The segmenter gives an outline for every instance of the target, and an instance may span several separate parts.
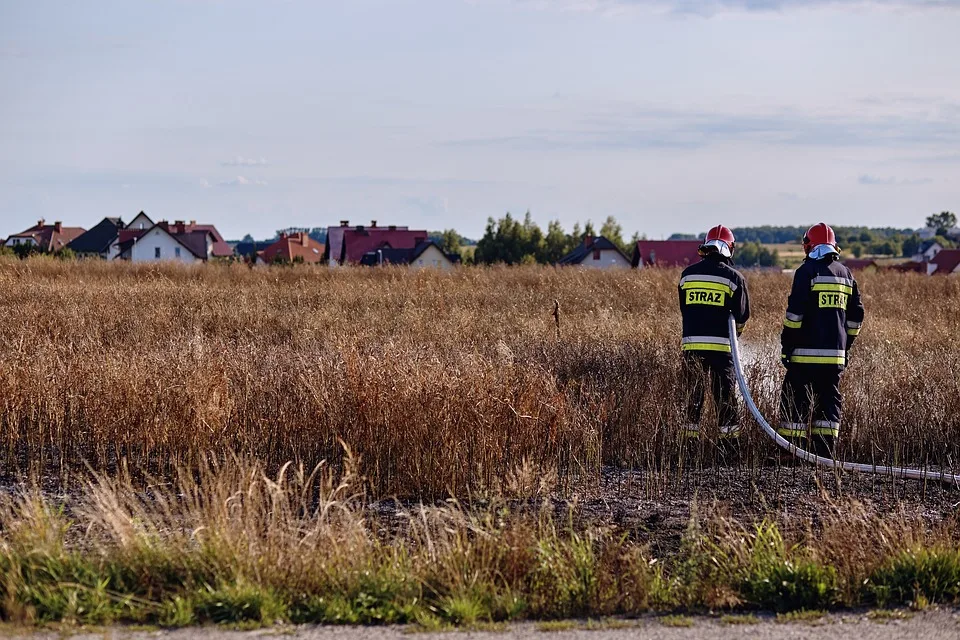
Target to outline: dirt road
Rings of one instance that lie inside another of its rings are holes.
[[[906,618],[859,614],[838,614],[810,622],[780,622],[771,617],[747,618],[747,623],[735,624],[715,618],[650,618],[597,623],[517,624],[491,630],[430,633],[418,632],[411,635],[411,629],[399,627],[281,627],[247,632],[208,628],[190,628],[173,631],[148,631],[113,628],[68,634],[73,639],[150,640],[185,640],[196,638],[207,640],[251,640],[255,638],[296,638],[306,640],[363,640],[369,638],[392,640],[525,640],[622,640],[632,639],[667,640],[732,640],[746,638],[765,640],[847,640],[852,637],[864,640],[960,638],[960,610],[942,610],[913,615],[905,614]],[[64,638],[64,633],[16,631],[0,627],[0,636],[37,640]]]

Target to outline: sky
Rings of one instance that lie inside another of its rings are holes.
[[[654,238],[726,225],[833,223],[916,228],[932,212],[960,209],[960,0],[0,0],[0,237],[22,230],[41,218],[89,228],[105,216],[131,218],[142,209],[154,219],[192,219],[215,224],[226,237],[269,237],[280,228],[329,226],[343,219],[433,229],[455,228],[468,237],[481,236],[488,217],[529,211],[541,226],[616,217],[626,230]]]

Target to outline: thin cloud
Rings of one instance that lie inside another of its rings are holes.
[[[931,178],[909,179],[901,179],[894,177],[880,177],[863,174],[858,179],[858,183],[867,186],[882,186],[905,185],[903,186],[928,184],[932,182]]]
[[[235,187],[258,186],[267,186],[268,182],[257,179],[252,179],[242,176],[237,176],[237,177],[219,182],[219,186],[224,187]]]
[[[221,163],[221,166],[228,167],[265,167],[269,165],[266,159],[262,157],[258,158],[247,158],[242,156],[238,156],[235,158]]]

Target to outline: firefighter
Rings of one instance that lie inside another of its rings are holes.
[[[787,306],[781,337],[781,360],[787,370],[781,393],[779,434],[803,449],[807,435],[807,417],[812,408],[813,421],[809,432],[815,454],[832,458],[841,423],[842,398],[839,388],[840,377],[847,363],[849,350],[859,334],[864,318],[864,310],[856,281],[848,268],[839,263],[840,252],[833,229],[821,222],[808,230],[803,238],[803,246],[806,258],[796,271]]]
[[[717,412],[722,453],[735,451],[740,433],[739,412],[735,390],[735,373],[728,330],[728,318],[732,312],[740,335],[750,315],[747,285],[741,273],[731,266],[735,245],[734,235],[727,227],[719,225],[709,230],[699,250],[701,260],[683,271],[679,286],[679,297],[682,320],[685,382],[687,386],[684,433],[687,438],[699,438],[701,418],[705,392],[705,379],[709,379]]]

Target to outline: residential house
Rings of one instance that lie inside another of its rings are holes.
[[[927,272],[932,274],[945,275],[955,273],[960,273],[960,249],[944,249],[937,254],[929,264],[936,267],[932,270]]]
[[[118,236],[115,242],[117,247],[111,247],[111,251],[114,255],[115,259],[131,260],[131,252],[136,240],[152,228],[155,224],[145,212],[141,211],[135,216],[133,220],[122,229],[118,231]]]
[[[351,227],[348,220],[341,220],[339,226],[332,226],[328,228],[326,239],[324,256],[330,266],[337,266],[343,263],[343,246],[344,234],[348,231],[362,232],[368,229],[384,229],[377,226],[377,220],[372,221],[370,227],[365,227],[361,225]],[[385,228],[388,231],[407,231],[410,229],[406,226],[401,226],[391,225]]]
[[[118,255],[119,251],[118,237],[120,232],[125,226],[121,218],[106,217],[99,223],[73,240],[66,246],[80,257],[85,257],[107,259],[113,259]]]
[[[172,261],[186,263],[206,262],[214,257],[215,236],[208,230],[191,228],[180,221],[171,224],[165,221],[161,221],[140,235],[134,238],[127,254],[132,262]]]
[[[453,253],[445,253],[437,243],[431,240],[426,240],[411,249],[405,248],[396,249],[388,247],[367,252],[361,259],[360,264],[367,266],[392,265],[403,265],[413,269],[433,268],[446,271],[454,268],[461,261],[461,255]]]
[[[933,260],[939,252],[945,248],[935,240],[930,239],[925,241],[919,246],[918,251],[911,259],[915,262],[929,262]]]
[[[570,265],[594,269],[603,269],[630,268],[630,262],[626,255],[611,241],[602,236],[585,235],[580,245],[570,253],[559,260],[556,265],[566,266]]]
[[[308,232],[304,231],[291,234],[282,233],[280,239],[256,254],[256,264],[268,264],[301,262],[307,264],[318,264],[323,262],[325,247],[309,236]]]
[[[86,231],[79,227],[64,227],[61,221],[57,221],[51,225],[46,224],[44,219],[40,219],[37,224],[20,233],[9,236],[3,244],[8,247],[31,246],[42,252],[51,253],[57,253],[66,248],[69,243]]]
[[[639,240],[635,245],[631,263],[634,268],[661,267],[667,268],[672,267],[685,267],[700,261],[699,248],[702,243],[698,240],[668,240],[664,241],[648,240]]]
[[[331,242],[329,234],[327,247],[331,261],[339,265],[359,265],[365,254],[378,249],[413,249],[429,238],[426,230],[411,230],[405,227],[389,226],[379,228],[374,220],[369,227],[362,226],[341,228],[339,233],[340,239],[339,245]]]

